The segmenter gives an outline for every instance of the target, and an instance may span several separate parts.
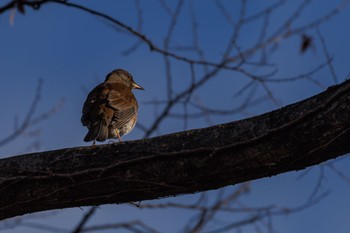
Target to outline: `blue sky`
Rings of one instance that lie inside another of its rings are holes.
[[[2,117],[0,139],[13,132],[16,117],[21,121],[29,108],[39,79],[44,81],[41,98],[36,115],[45,112],[64,98],[64,103],[61,109],[47,120],[30,128],[28,132],[37,131],[41,133],[34,138],[25,134],[14,141],[0,148],[0,156],[5,157],[25,153],[32,142],[37,140],[40,144],[39,150],[50,150],[70,147],[89,146],[82,140],[87,130],[80,123],[81,109],[87,94],[85,90],[90,90],[104,79],[106,74],[117,68],[127,69],[146,91],[134,91],[140,106],[139,122],[143,125],[150,125],[161,108],[156,108],[146,102],[166,99],[166,78],[163,57],[157,53],[153,52],[144,44],[127,57],[121,53],[138,41],[135,37],[125,33],[120,33],[109,23],[89,14],[56,4],[49,4],[36,11],[27,8],[25,16],[15,11],[13,23],[10,19],[12,12],[8,12],[0,16],[0,105],[3,110]],[[347,219],[350,213],[349,186],[327,167],[324,168],[326,177],[321,186],[322,191],[331,190],[330,195],[315,206],[295,215],[274,218],[274,229],[279,232],[349,232],[350,228]],[[262,206],[270,204],[296,206],[304,203],[311,194],[319,176],[320,167],[313,167],[310,172],[301,179],[296,179],[303,172],[293,172],[252,182],[252,192],[241,200],[249,206]],[[269,63],[274,64],[273,68],[249,68],[253,73],[262,74],[278,69],[273,78],[280,79],[296,76],[314,69],[326,60],[320,40],[314,27],[305,32],[313,38],[313,46],[302,56],[299,51],[300,43],[300,35],[291,37],[278,43],[276,51],[269,56]],[[197,0],[193,4],[198,22],[198,32],[200,44],[208,60],[215,61],[219,60],[232,33],[232,28],[217,7],[215,1]],[[198,128],[231,121],[266,112],[321,92],[323,88],[304,80],[296,82],[270,83],[269,87],[280,105],[266,101],[239,114],[211,117],[209,121],[202,118],[189,121],[188,128]],[[190,215],[181,210],[140,210],[123,205],[119,206],[108,205],[101,208],[90,223],[120,222],[126,219],[142,219],[164,232],[175,232]],[[344,80],[349,73],[349,50],[350,32],[347,28],[350,17],[350,7],[346,7],[336,16],[319,27],[333,61],[334,67],[340,81]],[[243,101],[244,97],[235,97],[235,94],[249,79],[236,72],[222,71],[219,75],[198,90],[194,98],[212,108],[224,109],[236,107]],[[161,48],[171,19],[161,6],[160,0],[140,1],[143,17],[142,32]],[[98,1],[89,0],[76,2],[103,12],[137,29],[138,22],[135,1]],[[292,24],[292,28],[304,25],[326,13],[342,1],[317,0],[310,3],[300,17]],[[171,43],[172,46],[187,45],[191,43],[192,39],[188,1],[185,0],[184,9],[180,14]],[[51,223],[69,228],[77,223],[85,209],[76,208],[55,212],[54,216],[27,221]],[[179,94],[190,82],[190,69],[188,64],[172,60],[172,68],[174,91]],[[302,1],[289,1],[271,16],[267,34],[274,32]],[[256,41],[262,24],[260,20],[243,28],[237,43],[243,51]],[[183,120],[167,119],[161,124],[159,135],[183,130]],[[276,1],[247,0],[247,15],[252,15]],[[335,84],[327,67],[313,75],[324,87]],[[221,1],[233,18],[238,19],[240,1]],[[350,162],[346,157],[334,165],[350,177],[348,169]],[[125,136],[123,140],[132,140],[144,137],[143,132],[136,128],[130,134]],[[193,194],[172,199],[161,200],[188,202],[195,199]],[[262,98],[267,93],[258,85],[256,98]],[[27,228],[16,228],[3,232],[32,232]],[[188,52],[179,52],[180,55],[196,58],[195,54]],[[201,67],[196,67],[197,78],[204,74]],[[176,1],[164,1],[174,9]],[[177,106],[173,112],[181,112],[183,107]],[[256,54],[251,60],[258,61],[260,55]],[[243,232],[251,232],[254,228],[245,228]],[[230,220],[233,216],[220,216]],[[8,2],[3,0],[1,4]]]

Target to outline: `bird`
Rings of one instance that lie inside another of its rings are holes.
[[[138,115],[138,103],[132,91],[134,89],[144,90],[144,88],[136,83],[130,73],[122,69],[116,69],[108,74],[104,82],[98,85],[89,93],[83,106],[81,121],[82,125],[88,127],[88,132],[84,138],[85,143],[93,141],[93,146],[96,141],[102,142],[108,139],[117,139],[122,143],[121,136],[122,136],[130,132],[134,127],[137,121]]]

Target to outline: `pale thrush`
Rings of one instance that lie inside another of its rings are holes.
[[[88,128],[89,130],[84,139],[87,142],[96,140],[101,142],[110,139],[117,138],[121,143],[121,136],[130,132],[134,127],[136,123],[138,115],[138,104],[136,99],[132,92],[132,89],[139,89],[144,90],[144,88],[134,82],[133,77],[126,71],[121,69],[117,69],[108,74],[104,82],[95,87],[88,95],[83,107],[81,120],[82,124]]]

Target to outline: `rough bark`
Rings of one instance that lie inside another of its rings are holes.
[[[148,139],[96,146],[80,147],[22,155],[0,160],[0,219],[46,210],[91,205],[147,200],[214,189],[250,180],[271,176],[285,172],[302,169],[348,153],[350,149],[349,137],[350,117],[350,80],[339,85],[331,87],[323,93],[269,113],[247,119],[200,129],[191,130]]]

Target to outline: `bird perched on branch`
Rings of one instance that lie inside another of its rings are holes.
[[[130,132],[134,127],[136,123],[138,114],[138,104],[136,99],[132,92],[132,89],[137,89],[144,90],[144,88],[135,83],[132,76],[126,71],[121,69],[116,69],[107,75],[105,81],[94,88],[89,94],[83,106],[81,121],[83,125],[90,129],[84,139],[85,142],[93,141],[94,144],[96,140],[101,142],[107,139],[117,138],[121,143],[121,136]]]

